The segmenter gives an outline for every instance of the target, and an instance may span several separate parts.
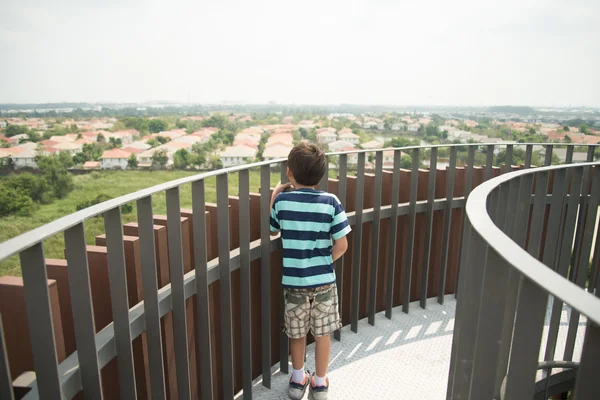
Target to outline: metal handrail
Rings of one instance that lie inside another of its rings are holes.
[[[67,230],[93,217],[118,209],[121,205],[150,197],[155,194],[209,178],[285,162],[284,158],[211,171],[183,178],[161,184],[110,200],[74,213],[0,244],[0,260],[28,249],[56,234]],[[530,146],[538,145],[549,146],[563,146],[555,143],[538,144],[509,142],[502,143],[481,143],[453,144],[374,149],[366,149],[343,152],[326,153],[329,157],[353,154],[378,153],[385,151],[417,151],[422,149],[468,147],[472,149],[487,146],[499,147],[521,145],[528,147],[529,156],[531,156]],[[61,386],[66,390],[65,394],[76,394],[81,384],[80,369],[77,350],[59,365]],[[111,323],[95,335],[96,351],[101,367],[116,356],[114,323]],[[146,329],[144,323],[144,301],[128,309],[131,340],[135,339]],[[164,315],[173,309],[171,294],[171,283],[158,290],[158,303],[160,315]],[[580,307],[568,296],[564,297],[558,293],[558,285],[562,291],[565,281],[558,278],[559,283],[554,282],[553,290],[548,291],[579,309],[594,322],[600,321],[600,311],[590,314],[585,307]],[[370,219],[389,219],[392,206],[380,206],[376,215],[372,209],[360,209],[360,222]],[[196,293],[195,280],[195,268],[183,276],[184,296],[187,300]],[[219,260],[215,259],[207,263],[207,276],[209,284],[219,279]],[[494,187],[519,174],[512,173],[482,184],[490,190],[483,195],[485,206],[485,198]],[[229,253],[230,271],[239,268],[240,249],[235,249]],[[250,243],[251,261],[261,257],[261,239]],[[451,198],[444,200],[449,208],[464,204],[464,198]],[[279,248],[279,241],[273,237],[268,246],[271,252]],[[37,380],[30,387],[34,389],[30,394],[33,399],[37,394]],[[412,203],[412,213],[416,211],[417,202],[416,197]],[[535,168],[535,172],[559,167]],[[479,220],[467,212],[471,221]],[[577,165],[582,166],[597,165],[592,163]],[[584,144],[589,149],[597,146]],[[499,182],[491,187],[488,182]],[[413,163],[413,172],[419,167]],[[565,146],[579,146],[574,144],[565,144]],[[519,173],[527,173],[533,170],[526,170]],[[355,218],[349,213],[349,219]],[[433,201],[431,207],[438,203]],[[474,229],[479,230],[473,222]],[[510,257],[511,264],[516,265]],[[579,287],[567,281],[572,286]],[[408,210],[408,204],[404,206]]]
[[[600,324],[600,299],[589,293],[574,283],[563,277],[532,256],[524,249],[507,236],[492,220],[487,210],[487,202],[491,192],[502,184],[516,178],[530,174],[574,167],[570,165],[551,166],[512,172],[497,177],[483,183],[472,191],[466,204],[466,212],[472,227],[498,255],[510,265],[546,291],[579,311],[596,324]],[[579,163],[576,167],[585,167],[600,166],[600,163]]]
[[[174,180],[160,184],[109,200],[73,213],[1,243],[0,244],[0,261],[18,253],[25,249],[50,237],[55,234],[62,232],[84,221],[133,201],[186,184],[228,173],[232,173],[267,165],[277,164],[287,160],[282,158],[273,160],[265,161],[220,169]],[[506,142],[508,143],[482,143],[448,144],[421,146],[411,146],[396,148],[366,149],[359,149],[346,152],[337,152],[325,153],[329,156],[334,156],[364,153],[374,153],[382,151],[407,151],[419,149],[465,147],[520,145],[561,146],[580,146],[593,147],[597,145],[579,144],[533,143]]]

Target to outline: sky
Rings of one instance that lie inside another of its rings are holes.
[[[600,1],[596,0],[306,0],[300,1],[278,0],[161,1],[147,0],[0,0],[0,103],[189,101],[195,103],[242,102],[246,103],[325,104],[442,105],[455,106],[518,105],[539,106],[600,106]]]

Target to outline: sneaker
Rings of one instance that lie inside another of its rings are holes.
[[[326,379],[326,386],[315,386],[314,384],[314,380],[315,374],[314,372],[311,379],[310,392],[312,399],[317,400],[327,400],[328,394],[329,383],[329,379],[328,377],[324,378]]]
[[[290,378],[288,392],[289,398],[296,400],[300,400],[303,398],[307,388],[310,382],[310,373],[307,369],[305,372],[305,378],[303,383],[298,383],[293,381],[291,375]]]

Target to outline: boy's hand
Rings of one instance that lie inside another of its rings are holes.
[[[289,182],[282,184],[280,181],[275,188],[274,190],[274,194],[278,194],[284,191],[285,191],[285,189],[289,187],[291,188],[291,182]]]

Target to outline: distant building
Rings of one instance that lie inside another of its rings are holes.
[[[238,146],[234,146],[228,147],[224,151],[219,153],[219,156],[224,167],[228,167],[245,164],[253,160],[256,156],[258,151],[254,148],[242,145]]]
[[[380,149],[383,147],[384,143],[380,141],[376,140],[373,140],[371,141],[360,144],[363,149]]]
[[[72,156],[82,151],[82,149],[83,145],[81,144],[76,143],[72,142],[73,143],[59,143],[53,146],[51,146],[59,152],[66,152],[68,153]]]
[[[406,124],[402,123],[396,123],[392,125],[391,128],[394,131],[403,131],[406,126]]]
[[[131,154],[132,153],[119,149],[106,150],[101,157],[101,169],[122,169],[124,170],[128,168],[127,161]]]
[[[89,170],[100,169],[101,167],[101,162],[95,161],[88,161],[84,163],[83,168],[85,170]]]
[[[20,152],[12,155],[11,160],[12,158],[13,164],[15,169],[26,168],[38,168],[35,160],[38,154],[36,150],[32,149],[24,149]]]
[[[329,150],[333,152],[338,152],[342,151],[343,148],[355,148],[353,143],[351,143],[347,141],[342,140],[338,140],[328,144]]]
[[[410,132],[417,132],[419,129],[421,125],[422,124],[417,123],[413,123],[407,126],[407,130]]]
[[[330,143],[337,140],[337,135],[329,130],[321,129],[317,131],[317,138],[318,142],[323,143]]]
[[[353,133],[351,129],[345,128],[338,132],[338,140],[345,141],[354,144],[358,144],[360,141],[360,137],[357,135]]]
[[[264,149],[263,154],[263,160],[271,160],[283,158],[287,158],[289,154],[293,147],[288,145],[277,144]]]
[[[51,136],[50,140],[55,142],[66,143],[73,142],[77,140],[78,134],[65,134],[67,135],[59,136]]]

